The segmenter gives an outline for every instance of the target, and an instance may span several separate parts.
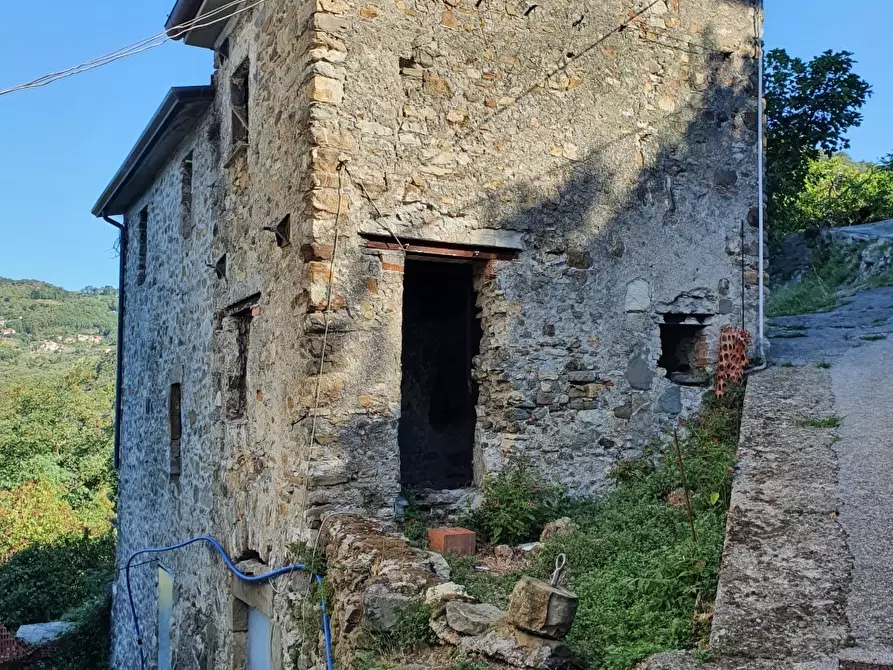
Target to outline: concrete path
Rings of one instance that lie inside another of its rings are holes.
[[[848,590],[846,611],[850,630],[849,646],[855,650],[875,651],[885,658],[893,658],[893,287],[866,290],[852,296],[836,309],[828,313],[779,318],[771,321],[770,336],[774,335],[769,357],[777,363],[789,362],[799,365],[829,365],[835,414],[840,417],[839,440],[834,446],[838,461],[837,495],[840,501],[840,524],[847,536],[848,551],[852,559],[852,574]],[[802,333],[803,337],[789,337],[794,333]]]

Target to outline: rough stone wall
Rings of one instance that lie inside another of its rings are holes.
[[[629,0],[532,5],[472,0],[371,2],[271,0],[240,19],[229,36],[229,59],[218,59],[216,99],[208,115],[127,216],[131,251],[125,278],[127,303],[120,517],[120,561],[139,548],[168,544],[200,534],[214,534],[234,557],[257,557],[271,567],[288,562],[291,546],[333,510],[354,509],[389,518],[401,485],[398,433],[404,252],[367,248],[359,232],[457,241],[482,228],[521,232],[524,247],[516,260],[475,264],[475,280],[483,337],[473,372],[480,385],[475,442],[475,475],[478,480],[520,452],[577,494],[603,490],[609,466],[696,405],[703,389],[675,386],[657,366],[664,313],[700,315],[712,361],[720,326],[740,323],[741,229],[748,287],[745,324],[752,327],[754,294],[755,110],[752,4],[739,0],[656,1],[642,14]],[[175,577],[173,651],[177,667],[228,668],[241,660],[231,580],[218,558],[202,547],[162,557]],[[293,606],[301,588],[266,598],[275,623],[274,656],[292,660],[302,644]],[[249,58],[249,146],[234,147],[229,78]],[[138,567],[133,580],[151,668],[156,642],[155,567]],[[135,648],[122,576],[115,600],[114,667],[136,668]],[[171,383],[182,384],[181,475],[171,481],[167,397]],[[193,225],[182,221],[181,160],[193,151]],[[144,206],[149,212],[146,282],[139,286],[136,222]],[[271,229],[290,216],[291,244],[280,248]],[[232,406],[232,383],[239,378],[240,357],[245,357],[244,396]]]
[[[377,491],[389,498],[396,428],[393,415],[399,383],[400,251],[387,258],[363,248],[356,232],[457,241],[479,228],[521,231],[525,248],[516,261],[495,261],[479,273],[478,300],[484,335],[474,372],[480,384],[475,467],[477,479],[500,468],[509,455],[524,453],[577,494],[604,489],[606,472],[616,459],[635,454],[642,441],[696,406],[703,389],[673,385],[657,367],[664,314],[697,314],[705,327],[706,360],[714,360],[720,326],[740,324],[742,245],[747,292],[744,322],[752,328],[755,292],[756,118],[753,4],[748,2],[704,0],[684,3],[660,0],[639,14],[631,1],[577,2],[535,6],[512,2],[405,0],[398,2],[330,2],[319,19],[347,48],[317,88],[331,91],[332,113],[320,122],[321,136],[350,161],[343,174],[350,211],[339,232],[346,241],[337,254],[336,292],[344,297],[345,335],[333,349],[345,358],[338,397],[329,404],[330,421],[349,461],[357,448],[374,451],[389,468]],[[360,426],[365,432],[361,448],[354,439]],[[365,408],[360,425],[352,414]]]

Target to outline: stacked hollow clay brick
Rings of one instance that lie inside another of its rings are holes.
[[[719,355],[716,369],[715,386],[715,394],[718,398],[723,396],[728,382],[739,386],[743,381],[744,371],[749,360],[747,352],[750,342],[750,333],[744,329],[723,328],[720,337]]]

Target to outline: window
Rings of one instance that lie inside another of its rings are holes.
[[[194,225],[193,204],[193,154],[191,151],[184,159],[181,165],[181,232],[185,236],[190,234]]]
[[[176,383],[171,385],[169,395],[169,422],[170,444],[170,468],[169,473],[172,480],[179,478],[181,471],[181,448],[182,426],[181,393],[181,384]]]
[[[173,604],[173,574],[164,568],[159,566],[158,573],[158,593],[157,597],[158,607],[158,661],[157,666],[158,670],[171,670],[171,624]]]
[[[238,420],[244,418],[247,402],[247,368],[252,320],[259,311],[257,306],[260,296],[256,294],[227,308],[222,315],[220,328],[222,351],[225,368],[223,378],[224,412],[227,420]]]
[[[230,95],[232,122],[232,144],[235,149],[240,145],[247,145],[249,141],[249,98],[250,94],[249,85],[250,62],[247,58],[234,72],[230,80]]]
[[[148,208],[144,208],[139,212],[137,225],[138,251],[137,285],[141,285],[145,282],[147,265],[147,249],[148,227]]]
[[[684,315],[666,314],[665,319],[668,323],[660,324],[661,354],[658,365],[666,369],[669,379],[676,383],[686,385],[699,385],[707,381],[706,371],[708,352],[704,323],[707,315]]]

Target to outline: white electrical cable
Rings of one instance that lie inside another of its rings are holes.
[[[267,0],[258,0],[247,6],[212,20],[207,20],[245,2],[245,0],[234,0],[206,14],[174,27],[169,31],[164,31],[94,59],[66,69],[44,75],[26,83],[0,91],[0,97],[20,91],[45,86],[49,84],[108,64],[161,46],[170,41],[178,39],[191,30],[207,27],[230,19],[237,15],[255,8]]]

